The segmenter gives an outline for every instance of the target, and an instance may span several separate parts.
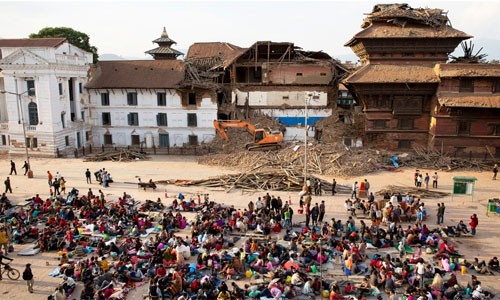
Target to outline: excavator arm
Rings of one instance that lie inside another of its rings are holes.
[[[223,138],[224,140],[229,141],[229,138],[224,128],[245,128],[248,132],[252,136],[254,141],[246,146],[247,150],[251,151],[258,150],[276,150],[281,148],[281,143],[283,140],[283,134],[280,132],[273,132],[269,130],[263,129],[256,129],[254,125],[245,121],[233,120],[222,121],[214,120],[213,123],[216,130],[219,136]]]
[[[234,120],[222,121],[215,120],[213,121],[214,127],[217,132],[224,140],[229,141],[229,138],[226,133],[224,129],[225,128],[244,128],[253,136],[255,132],[255,126],[245,121]]]

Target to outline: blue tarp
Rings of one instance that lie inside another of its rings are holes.
[[[279,122],[286,126],[296,126],[300,123],[303,127],[305,123],[305,117],[275,117]],[[325,117],[308,117],[308,125],[313,126],[320,120],[324,118]]]
[[[397,163],[398,157],[399,156],[392,156],[391,159],[390,159],[396,169],[397,168],[399,167],[398,161]]]

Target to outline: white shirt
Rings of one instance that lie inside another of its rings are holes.
[[[303,294],[309,294],[313,293],[313,291],[310,284],[310,281],[307,281],[304,285],[303,290]]]
[[[417,270],[417,274],[421,275],[425,274],[425,265],[419,262],[416,266]]]
[[[259,199],[256,203],[256,207],[259,209],[261,209],[263,205],[262,201],[260,200]]]
[[[70,277],[66,277],[68,278],[64,281],[66,282],[68,286],[72,286],[76,285],[76,282]]]
[[[299,274],[298,273],[294,273],[292,276],[291,280],[291,284],[294,285],[298,285],[302,283],[303,282]]]

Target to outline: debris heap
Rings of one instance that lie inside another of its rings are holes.
[[[85,161],[97,162],[104,161],[118,161],[123,162],[140,160],[144,160],[149,158],[144,153],[137,151],[123,149],[125,150],[114,150],[97,153],[90,155],[85,158]]]
[[[228,192],[234,189],[238,189],[249,192],[270,190],[277,191],[301,191],[303,186],[303,177],[290,171],[281,170],[276,172],[275,171],[243,173],[230,175],[225,175],[199,180],[173,180],[157,181],[157,183],[164,184],[174,184],[178,186],[200,186],[208,188],[221,188]],[[321,181],[322,185],[322,189],[324,193],[331,193],[332,185],[331,183],[311,175],[311,184],[316,179]],[[348,194],[351,190],[347,185],[336,184],[336,192],[342,194]]]
[[[446,12],[441,9],[421,8],[413,8],[404,3],[402,4],[394,3],[396,4],[379,4],[375,5],[371,13],[364,19],[362,27],[365,28],[369,26],[372,22],[377,21],[390,22],[404,27],[407,21],[410,20],[413,22],[431,26],[437,28],[449,24],[449,19]]]
[[[441,192],[433,190],[428,190],[424,188],[420,188],[405,186],[388,185],[383,188],[375,193],[375,195],[383,196],[387,192],[389,195],[401,193],[401,195],[405,195],[408,193],[422,199],[433,199],[446,197],[451,194],[446,192]]]
[[[370,150],[351,150],[343,145],[335,144],[333,145],[317,144],[308,146],[307,173],[312,174],[327,175],[344,177],[359,176],[385,168],[392,169],[388,163],[390,155],[382,151]],[[204,156],[199,159],[199,163],[209,165],[213,165],[225,167],[232,167],[249,172],[250,170],[257,172],[264,170],[274,172],[282,171],[286,173],[304,174],[304,147],[301,143],[296,145],[289,145],[279,151],[261,152],[254,152],[243,150],[229,154],[213,154]]]
[[[416,145],[413,147],[414,153],[402,159],[402,165],[416,168],[433,169],[449,171],[460,169],[465,169],[486,170],[490,168],[488,164],[482,160],[472,159],[457,157],[452,157],[446,154],[436,150],[428,149],[420,145]]]

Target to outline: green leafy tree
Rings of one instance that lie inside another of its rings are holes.
[[[84,33],[80,32],[68,27],[47,27],[42,29],[37,33],[33,33],[29,35],[29,38],[49,38],[60,37],[67,38],[68,42],[80,48],[89,52],[93,53],[93,61],[95,64],[98,60],[97,48],[95,46],[91,46],[89,41],[90,39],[88,35]]]

